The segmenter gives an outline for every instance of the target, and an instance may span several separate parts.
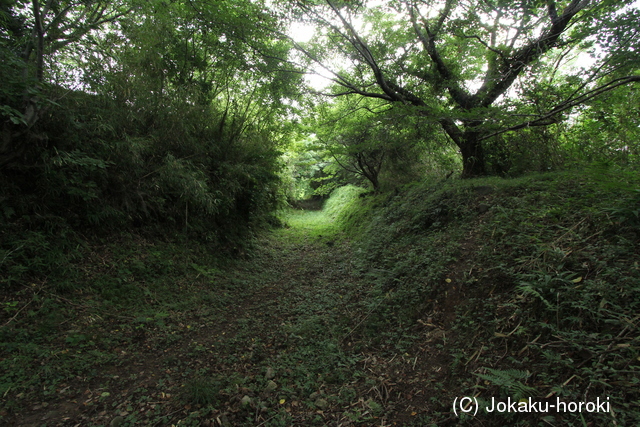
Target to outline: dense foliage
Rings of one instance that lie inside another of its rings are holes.
[[[487,179],[435,184],[429,181],[405,187],[400,193],[363,198],[347,188],[336,194],[345,208],[335,214],[339,224],[356,240],[357,266],[373,285],[368,296],[371,309],[361,332],[383,347],[385,340],[402,340],[405,334],[414,351],[440,329],[447,334],[428,352],[445,351],[453,373],[424,418],[414,424],[477,425],[478,421],[491,425],[543,425],[583,425],[590,422],[600,425],[635,425],[639,422],[637,379],[640,368],[637,341],[640,336],[637,321],[640,286],[640,271],[637,264],[640,232],[639,177],[621,170],[596,168],[580,172],[536,175],[511,180]],[[487,406],[489,398],[533,398],[536,402],[585,401],[610,398],[612,412],[602,413],[480,414],[446,424],[454,397],[474,394]]]
[[[137,424],[309,425],[428,425],[487,424],[633,425],[639,422],[638,370],[640,103],[640,10],[634,1],[305,0],[0,0],[0,420],[40,423],[45,404],[86,396],[87,412],[74,406],[76,421]],[[454,397],[473,394],[577,401],[610,395],[615,412],[585,416],[573,414],[453,417],[450,404]],[[164,371],[151,394],[137,379],[148,372]],[[324,74],[327,84],[319,89],[304,74]],[[266,238],[256,232],[275,224],[280,228]],[[57,408],[44,416],[67,422]],[[25,408],[33,408],[40,418],[27,421]],[[288,216],[280,209],[288,205],[302,209]],[[105,390],[110,386],[123,391],[123,399]],[[114,365],[131,375],[107,373]],[[152,366],[150,353],[163,362]]]
[[[316,27],[315,37],[310,41],[296,44],[301,60],[335,83],[325,93],[332,97],[365,97],[378,100],[381,104],[402,106],[403,113],[414,117],[398,125],[410,128],[412,120],[426,122],[421,138],[432,139],[431,129],[438,127],[462,158],[462,176],[469,177],[497,173],[518,172],[529,167],[537,168],[554,142],[554,137],[582,105],[621,86],[640,82],[638,48],[638,9],[628,1],[564,1],[534,2],[490,1],[486,2],[444,1],[335,2],[328,0],[324,2],[298,2],[301,15]],[[529,165],[523,163],[523,155],[537,158]]]
[[[156,228],[158,232],[184,231],[228,250],[241,245],[249,229],[269,216],[282,200],[279,172],[283,167],[280,155],[292,127],[285,123],[292,110],[287,101],[296,97],[299,75],[279,68],[280,57],[287,57],[287,45],[270,37],[269,28],[279,25],[275,17],[251,2],[57,2],[11,2],[4,5],[0,50],[3,81],[1,97],[3,136],[0,152],[0,203],[3,267],[36,268],[18,261],[29,256],[25,251],[51,251],[53,242],[69,241],[71,233],[117,232],[135,227]]]

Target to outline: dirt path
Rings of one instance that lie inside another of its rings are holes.
[[[434,345],[443,341],[444,330],[429,322],[428,314],[413,330],[367,330],[367,320],[381,303],[367,297],[372,284],[355,268],[350,243],[335,239],[314,212],[298,217],[291,228],[280,230],[263,238],[255,255],[227,271],[217,272],[211,283],[232,303],[222,305],[210,302],[216,308],[195,308],[182,313],[170,312],[159,324],[142,328],[132,336],[131,342],[110,350],[117,356],[111,363],[96,365],[90,376],[79,377],[57,386],[55,395],[45,402],[30,402],[31,410],[12,419],[13,424],[26,426],[155,425],[303,426],[308,425],[425,425],[436,408],[442,407],[436,396],[447,376],[447,357]]]

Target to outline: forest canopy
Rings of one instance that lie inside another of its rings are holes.
[[[633,1],[481,1],[377,1],[343,2],[328,0],[324,2],[297,2],[302,19],[317,30],[312,41],[295,44],[302,61],[335,83],[324,94],[329,97],[366,97],[403,107],[406,116],[413,116],[438,127],[458,150],[462,160],[462,176],[467,177],[506,172],[522,150],[538,151],[547,149],[551,142],[539,144],[533,141],[522,147],[513,143],[520,139],[555,139],[548,135],[573,124],[580,113],[598,98],[626,85],[637,85],[640,80],[638,73],[638,7]]]
[[[0,48],[2,140],[0,150],[3,213],[6,221],[50,215],[74,225],[110,229],[123,226],[165,223],[176,229],[199,231],[220,244],[229,244],[255,223],[264,222],[277,207],[300,196],[321,195],[344,183],[359,183],[379,191],[429,175],[470,177],[495,174],[506,176],[565,167],[573,162],[612,161],[634,166],[638,160],[638,102],[639,61],[638,6],[634,1],[456,1],[452,0],[336,1],[120,1],[5,0],[0,3]],[[304,75],[323,74],[330,84],[315,89]],[[295,27],[307,33],[302,37],[295,34]]]

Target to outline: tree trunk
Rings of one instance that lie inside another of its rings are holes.
[[[357,168],[358,172],[368,180],[369,180],[373,187],[374,192],[378,193],[380,189],[380,186],[378,178],[382,165],[382,162],[384,158],[384,153],[377,159],[375,159],[375,155],[372,155],[372,158],[367,158],[367,154],[363,153],[356,153],[355,156],[357,163]]]
[[[486,175],[486,162],[485,155],[482,143],[479,139],[479,133],[475,131],[465,131],[461,137],[458,144],[462,157],[463,165],[462,178],[471,178]]]
[[[36,56],[35,60],[36,64],[36,79],[40,84],[43,80],[44,76],[44,31],[39,1],[37,0],[32,0],[32,4],[34,19],[35,42],[36,50]]]

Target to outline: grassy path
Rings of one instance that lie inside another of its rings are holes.
[[[537,179],[492,182],[492,188],[465,180],[441,191],[419,185],[376,206],[365,234],[353,245],[337,232],[324,212],[294,212],[288,220],[289,227],[263,234],[251,256],[223,266],[220,257],[202,244],[161,236],[119,235],[87,244],[62,275],[31,278],[0,289],[0,426],[311,426],[596,425],[638,425],[637,384],[638,238],[635,195],[622,204],[624,193],[611,193],[609,184],[601,188],[583,178],[544,175]],[[452,411],[453,398],[468,395],[487,401],[493,397],[578,400],[611,398],[611,413],[479,413],[476,417],[456,418]],[[330,200],[329,209],[349,207],[349,189]]]
[[[423,425],[425,411],[433,398],[427,391],[444,379],[438,351],[420,346],[440,338],[438,329],[422,327],[427,339],[417,345],[411,331],[365,330],[367,320],[378,304],[367,294],[371,286],[353,264],[350,244],[339,237],[321,211],[294,212],[288,219],[288,226],[262,237],[255,255],[224,270],[193,264],[186,277],[173,277],[177,282],[163,285],[145,284],[145,300],[110,312],[90,299],[57,299],[75,319],[49,346],[50,357],[42,361],[43,368],[55,373],[49,377],[38,369],[39,381],[17,395],[7,391],[2,417],[12,425],[77,425],[194,425],[264,426],[313,425]],[[148,251],[139,249],[123,256],[119,262],[132,263],[149,258]]]

